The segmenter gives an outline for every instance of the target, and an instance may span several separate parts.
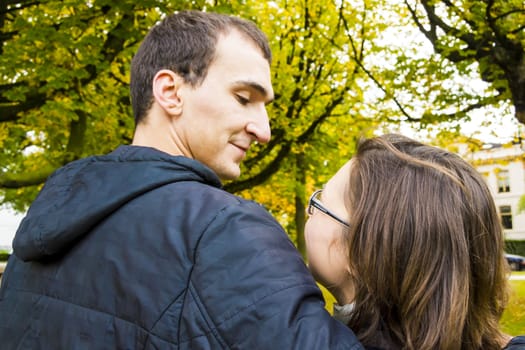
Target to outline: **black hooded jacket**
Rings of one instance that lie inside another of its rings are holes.
[[[122,146],[111,154],[76,161],[60,169],[49,179],[19,227],[13,243],[14,253],[9,259],[0,290],[0,343],[2,349],[327,349],[362,349],[352,332],[325,312],[322,296],[297,251],[281,227],[263,207],[223,191],[219,180],[212,171],[198,162],[184,157],[174,157],[150,148],[131,146]]]

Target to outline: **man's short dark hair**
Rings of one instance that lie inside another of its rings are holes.
[[[197,87],[205,79],[209,67],[215,56],[216,46],[219,36],[235,29],[255,43],[261,49],[262,55],[271,64],[271,53],[267,38],[263,32],[252,22],[234,16],[196,11],[181,11],[167,17],[151,29],[144,39],[133,59],[131,65],[131,78],[130,87],[133,112],[136,126],[144,119],[153,102],[152,89],[152,82],[155,75],[159,70],[169,69],[181,76],[185,82]]]

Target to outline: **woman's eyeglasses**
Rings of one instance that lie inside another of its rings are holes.
[[[311,196],[308,202],[308,206],[307,211],[308,215],[313,215],[314,208],[315,208],[326,214],[346,227],[350,228],[350,224],[345,221],[332,212],[323,205],[318,198],[322,191],[322,189],[319,189],[314,192]]]

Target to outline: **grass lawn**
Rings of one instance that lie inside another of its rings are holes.
[[[521,335],[525,335],[525,279],[524,280],[511,280],[511,292],[507,308],[500,322],[503,330],[506,333],[514,336]],[[326,309],[331,313],[333,309],[334,298],[330,293],[320,286],[326,301]],[[513,272],[511,274],[525,277],[525,271]]]
[[[519,335],[525,335],[525,280],[511,280],[511,293],[508,306],[500,322],[503,330],[507,333],[514,336]],[[525,270],[520,272],[513,272],[512,275],[520,275],[525,277]]]
[[[333,311],[333,304],[335,303],[335,299],[330,292],[323,287],[323,286],[318,283],[318,287],[321,289],[323,296],[325,300],[325,308],[331,315]]]

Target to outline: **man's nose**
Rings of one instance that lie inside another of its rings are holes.
[[[269,123],[269,119],[267,111],[264,105],[246,126],[246,131],[254,136],[256,141],[260,143],[269,143],[271,136],[271,131]]]

